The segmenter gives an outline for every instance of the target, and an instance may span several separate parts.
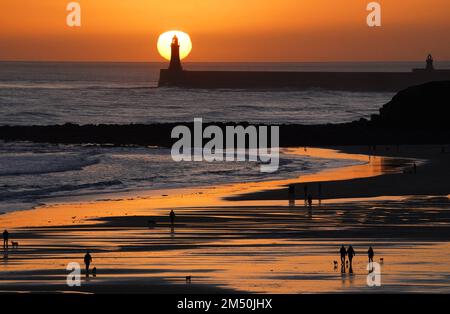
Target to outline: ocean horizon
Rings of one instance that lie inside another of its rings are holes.
[[[293,89],[279,90],[206,89],[158,88],[159,70],[167,67],[167,63],[119,63],[15,62],[0,62],[0,125],[45,125],[71,123],[82,124],[119,124],[142,123],[189,122],[198,116],[206,121],[234,122],[319,124],[348,122],[362,118],[368,118],[393,97],[394,93],[386,92],[362,92],[334,91],[322,89],[298,90]],[[387,63],[383,65],[376,63],[236,63],[185,63],[186,70],[292,71],[404,71],[424,64],[418,63]]]

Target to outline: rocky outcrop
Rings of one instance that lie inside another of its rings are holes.
[[[384,105],[380,110],[380,115],[372,118],[372,121],[380,125],[384,126],[413,129],[419,130],[426,129],[446,129],[450,128],[450,81],[440,81],[438,82],[432,82],[417,86],[410,87],[397,93],[390,102]]]

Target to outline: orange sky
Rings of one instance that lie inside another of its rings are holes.
[[[349,61],[422,60],[431,51],[437,60],[450,60],[450,0],[382,0],[382,28],[369,28],[366,23],[366,6],[369,0],[128,0],[78,0],[82,8],[82,28],[69,28],[66,24],[66,6],[71,0],[0,0],[0,60],[110,61],[163,61],[155,49],[158,34],[171,29],[178,29],[189,33],[193,41],[193,51],[186,61]]]

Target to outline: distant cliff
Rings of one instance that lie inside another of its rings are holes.
[[[408,88],[399,92],[392,100],[381,108],[379,115],[374,115],[370,120],[362,119],[349,123],[316,125],[280,124],[280,146],[285,147],[293,146],[348,145],[399,144],[450,144],[450,117],[449,113],[450,97],[450,81],[444,82],[434,82]],[[187,125],[192,131],[193,127],[192,121],[178,123],[114,125],[78,125],[72,124],[45,126],[0,126],[0,139],[7,141],[25,141],[74,144],[92,143],[99,144],[128,145],[151,145],[165,147],[169,147],[177,140],[170,137],[172,128],[180,124]],[[227,123],[204,123],[204,127],[214,124],[223,129],[228,125],[248,125],[248,123],[239,121]]]

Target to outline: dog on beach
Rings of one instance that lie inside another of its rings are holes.
[[[191,283],[192,279],[192,276],[186,276],[185,280],[186,278],[186,283]]]
[[[337,268],[338,266],[338,261],[333,261],[334,267]]]
[[[93,277],[96,277],[97,272],[97,268],[95,266],[92,270],[92,273]]]
[[[19,242],[13,241],[11,241],[12,246],[13,250],[14,248],[18,248],[19,244]]]

